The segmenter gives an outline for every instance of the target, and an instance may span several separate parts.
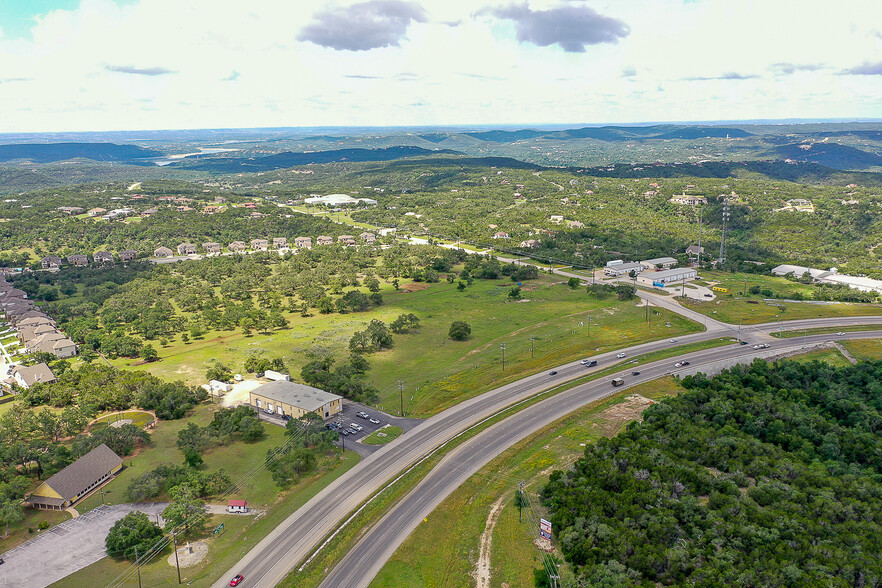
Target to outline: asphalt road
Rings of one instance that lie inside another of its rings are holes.
[[[786,340],[767,349],[755,350],[750,346],[735,345],[696,352],[639,366],[640,376],[632,377],[630,369],[575,387],[529,407],[494,425],[450,452],[413,491],[395,505],[380,522],[365,533],[358,543],[329,574],[320,586],[356,588],[367,587],[386,562],[409,535],[455,489],[498,455],[521,440],[585,405],[643,382],[679,371],[673,365],[682,358],[689,358],[689,372],[709,371],[709,367],[726,359],[768,357],[833,339],[881,337],[882,331],[851,332],[844,336],[816,335]],[[627,384],[616,388],[611,387],[610,380],[622,376]]]
[[[491,416],[509,405],[555,385],[594,371],[605,369],[619,361],[615,356],[619,350],[590,357],[598,360],[598,367],[589,369],[575,362],[556,368],[558,374],[552,378],[545,372],[529,376],[466,401],[432,417],[362,461],[327,487],[270,533],[266,538],[248,552],[236,567],[224,574],[214,585],[219,588],[228,584],[229,578],[238,573],[245,575],[247,586],[273,587],[299,564],[366,499],[411,465],[463,430]],[[665,340],[641,344],[624,350],[630,357],[679,345],[716,338],[732,332],[733,327],[712,321],[707,332],[679,336],[676,345]],[[842,319],[817,319],[786,322],[787,328],[798,329],[820,326],[839,326],[863,324],[882,324],[882,317],[851,317]],[[796,344],[769,337],[768,332],[779,329],[777,323],[773,325],[752,326],[745,338],[752,343],[760,340],[772,343],[772,351]],[[699,361],[716,361],[730,354],[749,354],[755,352],[750,346],[732,346],[697,352],[684,357],[695,357]],[[579,405],[570,405],[559,395],[550,401],[552,406],[562,405],[564,412],[555,410],[553,414],[562,416]],[[508,424],[512,419],[525,423],[527,433],[543,426],[540,421],[528,422],[516,415],[503,421]],[[676,359],[659,362],[660,375],[673,366]],[[652,371],[646,366],[641,366],[640,382],[651,378]],[[482,452],[490,458],[494,456],[485,445]],[[521,438],[510,437],[507,447]],[[821,335],[822,340],[830,339],[832,335]],[[608,386],[608,377],[601,381]],[[336,586],[350,586],[345,582]]]

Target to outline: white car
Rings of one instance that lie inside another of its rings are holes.
[[[843,332],[837,332],[836,335],[839,336],[843,336],[846,334]]]
[[[679,341],[675,338],[671,339],[670,338],[670,342],[672,343],[676,343]]]
[[[623,352],[619,352],[616,357],[618,358],[622,358],[626,357],[626,354]]]
[[[675,368],[679,368],[682,367],[682,363],[679,362],[675,364]]]
[[[761,349],[768,348],[769,346],[769,344],[765,343],[761,343],[753,346],[754,349]]]

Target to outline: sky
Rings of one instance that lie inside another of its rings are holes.
[[[0,132],[42,132],[264,127],[596,124],[684,121],[815,118],[882,119],[882,3],[878,0],[534,0],[509,2],[498,0],[0,0]]]

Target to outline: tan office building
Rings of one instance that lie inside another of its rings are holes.
[[[286,415],[296,419],[309,412],[314,412],[324,419],[328,418],[342,411],[342,397],[325,391],[302,384],[286,381],[275,381],[261,386],[249,392],[249,403],[260,411],[283,416]]]

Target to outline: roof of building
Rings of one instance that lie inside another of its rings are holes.
[[[610,270],[623,271],[627,272],[636,269],[642,269],[643,265],[639,262],[625,262],[625,263],[610,265],[604,267],[605,270]]]
[[[228,502],[228,506],[241,507],[246,507],[247,505],[247,501],[245,500],[229,500]]]
[[[332,401],[341,399],[341,396],[302,384],[286,381],[275,381],[263,385],[251,391],[251,393],[300,408],[306,411],[315,411]]]
[[[786,264],[777,266],[771,270],[773,274],[780,275],[793,274],[798,277],[808,273],[813,278],[818,278],[830,273],[828,270],[824,270],[802,266]]]
[[[660,265],[673,263],[677,263],[677,259],[670,257],[659,257],[661,258],[656,258],[642,261],[643,264]]]
[[[47,480],[46,484],[66,500],[70,500],[90,485],[120,465],[123,460],[105,444],[103,443]]]
[[[675,268],[673,269],[663,270],[651,273],[652,274],[642,274],[645,276],[649,277],[653,279],[662,279],[676,276],[681,275],[685,273],[690,273],[697,274],[697,270],[690,268]]]
[[[13,368],[11,373],[13,376],[17,374],[21,376],[27,386],[29,387],[37,383],[53,382],[57,379],[47,364],[40,363],[33,366],[17,366]]]

